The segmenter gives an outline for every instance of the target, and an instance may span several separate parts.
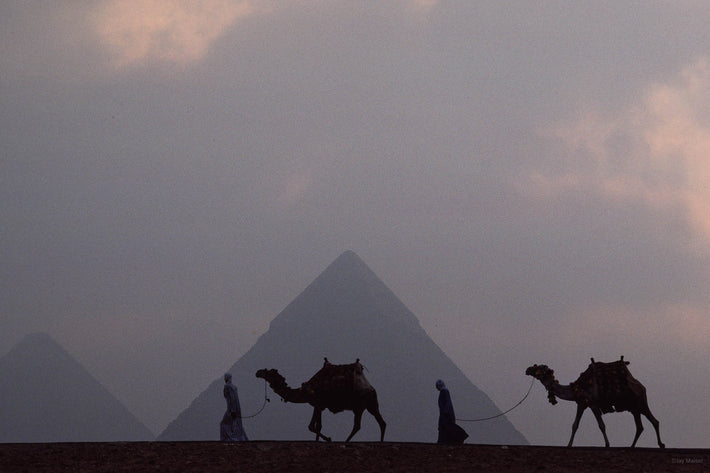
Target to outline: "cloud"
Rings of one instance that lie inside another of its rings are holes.
[[[307,192],[311,186],[313,178],[311,173],[305,171],[291,174],[284,179],[279,187],[278,198],[279,207],[283,210],[287,210],[293,207],[303,196]]]
[[[208,0],[197,2],[186,0],[110,0],[99,5],[92,13],[91,20],[101,41],[113,54],[113,62],[116,67],[122,67],[150,59],[183,64],[197,61],[205,55],[211,43],[239,19],[254,14],[257,10],[249,0],[236,1],[232,0]]]
[[[684,185],[678,197],[685,202],[695,224],[710,239],[710,161],[708,157],[710,153],[710,66],[705,58],[683,69],[678,85],[658,85],[653,87],[640,113],[643,118],[648,120],[649,124],[644,131],[644,137],[649,147],[651,159],[655,165],[663,167],[678,166],[684,169]]]
[[[295,6],[304,9],[316,2],[303,2],[307,5],[299,5],[292,1],[275,2],[260,0],[206,0],[198,3],[187,0],[105,0],[90,14],[91,22],[102,43],[113,54],[113,65],[119,68],[151,59],[181,64],[187,64],[200,60],[206,53],[211,43],[220,36],[239,19],[280,8],[285,9]],[[438,0],[405,0],[405,5],[419,15],[425,15],[438,4]]]
[[[710,65],[706,58],[701,58],[688,65],[669,83],[653,83],[637,103],[617,113],[602,113],[593,105],[582,111],[569,123],[558,123],[545,129],[541,134],[561,146],[560,153],[562,157],[556,164],[554,171],[537,169],[531,172],[523,186],[526,192],[539,198],[551,198],[567,192],[592,192],[617,202],[631,201],[644,203],[653,210],[663,212],[681,209],[686,214],[703,248],[710,242],[710,123]]]

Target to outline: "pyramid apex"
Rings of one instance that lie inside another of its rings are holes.
[[[38,353],[40,349],[42,353],[46,353],[50,352],[54,353],[59,352],[64,352],[64,350],[59,343],[48,334],[44,332],[33,332],[27,334],[15,345],[11,351],[24,353],[29,352]]]
[[[331,279],[335,273],[341,275],[350,274],[349,278],[358,275],[357,278],[363,278],[371,281],[379,279],[359,255],[352,250],[347,250],[342,253],[326,267],[316,280],[321,282],[325,279]]]
[[[278,315],[271,322],[270,329],[280,329],[297,330],[303,326],[311,327],[317,326],[325,330],[327,326],[332,333],[366,322],[371,325],[380,323],[384,320],[396,321],[421,330],[419,322],[414,315],[354,251],[348,249],[342,253],[329,265]]]
[[[338,256],[335,261],[342,260],[356,260],[361,261],[361,259],[358,254],[354,251],[350,249],[346,250]]]

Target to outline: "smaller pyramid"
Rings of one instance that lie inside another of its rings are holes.
[[[153,434],[135,417],[79,363],[48,335],[41,333],[29,334],[0,359],[0,442],[78,442],[101,441],[136,441],[153,440]]]

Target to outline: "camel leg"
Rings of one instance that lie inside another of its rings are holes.
[[[572,426],[572,431],[570,439],[567,447],[571,447],[573,443],[574,437],[579,426],[580,420],[584,411],[586,407],[580,404],[577,404],[577,409],[575,419]]]
[[[636,427],[636,432],[631,446],[632,448],[636,446],[637,441],[644,429],[643,425],[642,424],[641,416],[639,411],[635,411],[631,413],[633,415]]]
[[[360,430],[361,426],[361,420],[363,412],[363,410],[361,409],[356,409],[358,410],[354,410],[354,423],[353,428],[349,436],[347,437],[346,442],[350,441],[351,438]]]
[[[377,406],[373,406],[375,407],[368,407],[368,412],[370,412],[375,418],[380,428],[381,434],[381,441],[383,441],[386,428],[386,423],[381,415]]]
[[[309,430],[316,434],[316,442],[321,438],[327,442],[332,440],[321,433],[322,423],[322,410],[314,407],[313,414],[311,420],[309,424]]]
[[[602,419],[602,413],[600,409],[598,408],[592,408],[592,411],[597,421],[599,429],[600,429],[603,435],[605,443],[605,447],[609,447],[610,446],[605,430],[605,425]]]
[[[646,405],[641,412],[646,418],[650,421],[654,428],[657,436],[657,441],[660,448],[665,448],[665,446],[662,442],[660,436],[660,428],[659,430],[660,425],[659,421],[654,417],[647,405]]]

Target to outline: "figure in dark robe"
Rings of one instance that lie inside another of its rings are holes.
[[[221,441],[249,441],[243,428],[241,420],[241,411],[237,389],[232,383],[232,376],[229,372],[224,375],[225,385],[223,391],[224,396],[227,403],[227,409],[220,424],[220,437]]]
[[[435,385],[439,393],[438,404],[439,408],[438,437],[437,443],[442,444],[462,444],[468,435],[462,428],[455,423],[456,419],[449,391],[442,380],[437,380]]]

